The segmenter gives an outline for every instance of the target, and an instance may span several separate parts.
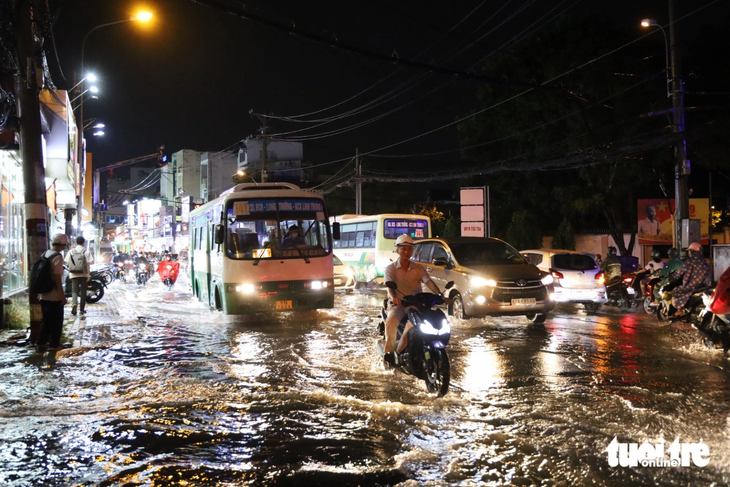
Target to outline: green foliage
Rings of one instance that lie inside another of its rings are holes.
[[[573,229],[570,221],[565,217],[553,235],[552,248],[568,250],[575,250],[575,239]]]
[[[24,329],[28,327],[30,322],[30,318],[29,307],[26,305],[18,304],[14,304],[6,305],[5,310],[5,326],[9,329]]]
[[[528,212],[524,211],[516,211],[512,213],[512,218],[506,233],[506,241],[519,250],[541,248],[542,236],[538,226],[535,221],[534,217]]]
[[[443,237],[457,237],[461,235],[461,230],[460,219],[452,216],[446,220],[444,227],[443,233]]]

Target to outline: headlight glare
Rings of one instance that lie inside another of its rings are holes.
[[[550,274],[547,275],[541,279],[541,283],[545,285],[549,285],[554,283],[554,279],[552,275]]]
[[[485,286],[496,287],[497,285],[496,281],[492,279],[487,279],[480,277],[472,277],[470,281],[471,285],[475,287],[481,287]]]
[[[245,294],[249,294],[254,292],[254,285],[252,284],[243,284],[235,286],[236,292],[240,292]]]

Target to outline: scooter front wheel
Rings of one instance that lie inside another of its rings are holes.
[[[430,351],[430,358],[424,358],[425,381],[427,389],[430,393],[435,393],[439,397],[444,396],[448,391],[450,380],[450,365],[448,357],[445,350],[437,349]]]
[[[645,312],[650,315],[655,313],[656,311],[656,306],[652,307],[652,299],[650,296],[646,296],[643,302],[643,307]]]

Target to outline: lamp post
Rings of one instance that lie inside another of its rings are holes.
[[[77,201],[77,235],[81,230],[81,210],[83,207],[83,188],[82,181],[85,171],[85,152],[83,130],[83,113],[84,95],[87,91],[96,92],[95,86],[87,90],[82,90],[80,94],[76,97],[80,99],[78,112],[79,112],[77,125],[78,131],[76,178],[76,190],[78,194]],[[136,21],[147,22],[152,18],[152,14],[148,12],[140,12],[135,17],[107,23],[99,25],[91,29],[85,36],[82,43],[81,56],[81,72],[84,77],[74,88],[80,85],[86,80],[94,82],[95,78],[93,75],[85,75],[84,66],[85,45],[91,33],[102,28],[129,22]]]
[[[685,131],[684,104],[684,94],[681,76],[681,58],[676,37],[674,17],[675,5],[675,0],[669,0],[669,41],[667,51],[667,67],[668,87],[671,82],[671,89],[673,121],[673,131],[681,136],[675,144],[675,205],[673,238],[677,248],[687,245],[692,242],[682,242],[682,222],[689,217],[688,178],[690,171],[690,164],[686,152],[686,141],[683,135]],[[667,45],[667,38],[664,30],[654,19],[645,19],[640,23],[644,27],[656,26],[662,30],[665,40],[665,49]],[[669,62],[669,56],[671,56],[671,73]]]

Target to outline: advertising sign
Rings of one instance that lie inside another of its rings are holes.
[[[643,245],[673,245],[673,229],[672,216],[675,206],[674,200],[660,199],[643,199],[638,201],[638,244]],[[709,211],[709,199],[694,198],[689,200],[690,211],[689,218],[701,220],[701,227],[702,243],[707,243],[709,235],[708,215]]]
[[[473,188],[461,188],[460,193],[461,215],[461,236],[466,237],[482,237],[489,236],[489,228],[488,191],[488,187],[475,187]]]

